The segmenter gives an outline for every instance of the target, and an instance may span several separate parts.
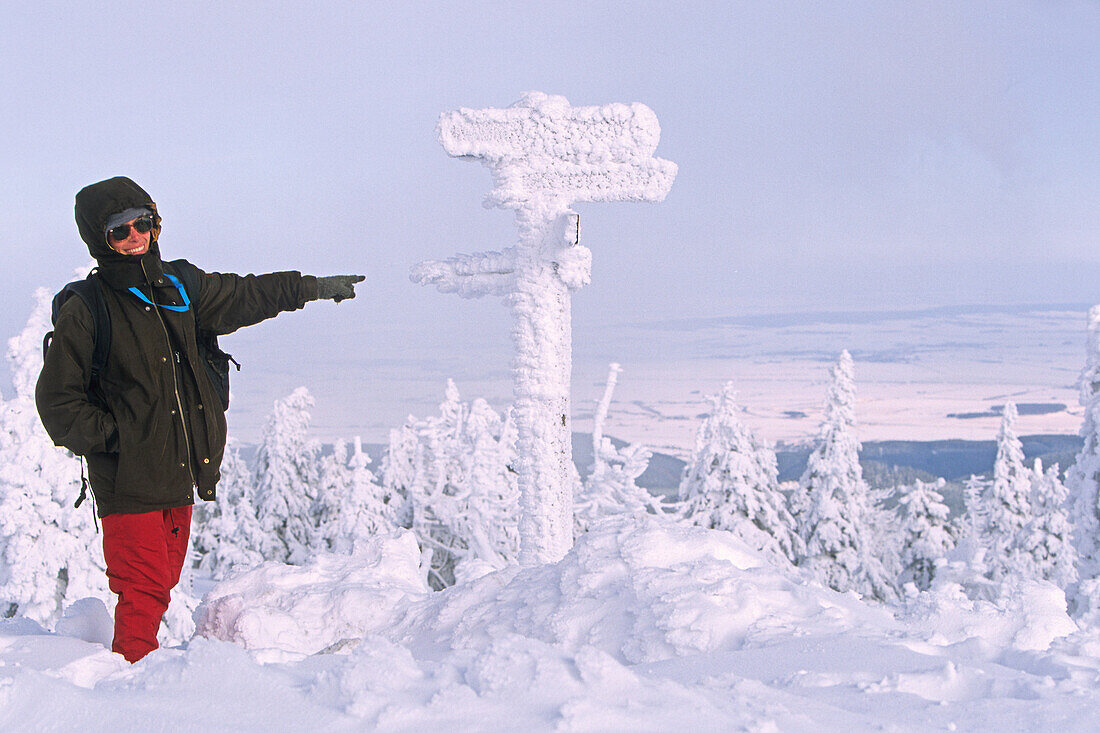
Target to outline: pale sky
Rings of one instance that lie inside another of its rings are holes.
[[[506,107],[530,89],[563,95],[575,106],[640,101],[655,110],[663,129],[657,155],[679,164],[679,176],[663,204],[582,204],[582,240],[593,252],[593,282],[574,297],[575,320],[609,323],[809,310],[891,309],[959,304],[1096,303],[1100,266],[1100,2],[421,2],[29,3],[4,0],[0,38],[0,171],[0,238],[6,258],[0,331],[13,336],[25,321],[35,286],[59,287],[88,256],[72,219],[73,195],[88,182],[129,175],[150,192],[165,217],[160,249],[166,258],[186,257],[205,269],[242,272],[296,269],[315,274],[364,273],[368,279],[353,303],[309,307],[279,338],[316,337],[309,353],[323,360],[326,349],[385,355],[388,349],[466,333],[507,335],[507,311],[495,300],[469,302],[411,284],[408,269],[420,260],[508,246],[516,239],[511,213],[480,206],[491,185],[487,169],[449,158],[434,136],[439,113],[460,107]],[[354,331],[353,345],[337,335]]]

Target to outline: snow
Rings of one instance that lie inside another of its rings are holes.
[[[891,606],[872,605],[816,585],[790,567],[776,566],[728,532],[691,527],[649,515],[605,521],[587,532],[560,562],[532,567],[509,567],[438,592],[430,592],[416,541],[408,531],[376,536],[352,555],[320,555],[301,567],[270,563],[215,584],[197,612],[200,633],[183,645],[159,649],[132,667],[105,648],[109,617],[101,602],[76,603],[53,634],[24,617],[0,621],[0,728],[8,730],[140,730],[171,724],[173,730],[678,730],[1091,730],[1100,696],[1100,638],[1094,630],[1080,631],[1066,615],[1062,592],[1047,582],[1027,581],[1000,604],[968,600],[958,583],[938,578],[932,590]]]
[[[396,536],[376,535],[350,555],[323,554],[315,556],[303,567],[271,562],[218,584],[206,595],[196,614],[197,635],[232,642],[254,652],[257,658],[266,661],[298,659],[377,632],[408,599],[427,595],[430,591],[420,566],[421,554],[414,534],[402,529]]]

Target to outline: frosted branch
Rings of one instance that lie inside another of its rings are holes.
[[[509,248],[501,252],[485,252],[470,254],[461,254],[442,260],[427,260],[416,265],[411,269],[410,280],[421,285],[433,285],[442,293],[454,293],[466,298],[474,298],[489,295],[503,296],[513,291],[515,280],[515,248]]]
[[[602,397],[597,405],[594,418],[592,439],[596,464],[601,461],[601,447],[603,435],[603,427],[607,417],[614,390],[617,383],[618,374],[622,371],[621,366],[617,363],[611,363],[604,392]]]

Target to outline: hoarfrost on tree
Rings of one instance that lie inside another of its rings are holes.
[[[197,569],[217,580],[225,578],[234,568],[241,569],[254,567],[264,561],[263,549],[268,539],[258,517],[253,484],[253,473],[240,454],[240,447],[235,439],[229,438],[221,467],[216,502],[202,502],[196,506],[196,514],[192,532],[192,549],[197,558]]]
[[[787,506],[786,499],[779,487],[777,461],[773,448],[742,421],[733,382],[727,382],[721,393],[710,398],[711,406],[709,413],[697,431],[693,453],[685,468],[679,489],[682,516],[698,526],[732,532],[746,542],[776,559],[793,563],[805,552],[805,546]]]
[[[853,360],[845,350],[831,371],[831,383],[827,393],[824,418],[804,472],[792,500],[791,508],[806,548],[798,564],[806,568],[822,583],[840,591],[854,590],[862,595],[883,600],[892,600],[896,595],[891,574],[875,554],[874,519],[871,513],[879,510],[871,504],[869,488],[863,478],[858,456],[860,446],[855,436],[855,389]]]
[[[1032,519],[1031,494],[1032,476],[1025,465],[1022,444],[1016,433],[1017,408],[1013,402],[1004,405],[997,441],[997,453],[994,465],[993,480],[982,497],[984,526],[983,543],[986,549],[986,572],[991,581],[998,582],[1013,574],[1030,577],[1036,574],[1027,548],[1027,528]]]
[[[929,590],[934,579],[937,566],[955,548],[955,539],[952,533],[949,519],[950,509],[944,502],[942,492],[946,483],[942,478],[934,483],[928,483],[918,480],[911,486],[904,489],[899,498],[899,504],[904,510],[900,528],[902,537],[901,546],[902,583],[912,582],[920,591]]]
[[[257,517],[264,534],[261,547],[263,558],[301,565],[314,552],[323,547],[311,515],[319,479],[319,443],[307,436],[314,399],[305,387],[300,387],[286,397],[274,402],[273,412],[266,422],[256,460],[254,480]]]
[[[322,462],[320,489],[315,513],[320,533],[330,551],[347,554],[353,551],[356,543],[380,532],[389,532],[397,527],[394,498],[383,489],[370,469],[371,459],[363,449],[361,439],[358,435],[350,445],[342,441],[337,441],[332,454]]]
[[[439,416],[420,420],[410,416],[402,428],[391,431],[389,449],[383,463],[383,486],[394,496],[404,496],[405,505],[398,518],[415,532],[422,546],[431,553],[430,582],[438,589],[517,561],[518,549],[518,488],[514,469],[516,433],[511,416],[502,418],[482,398],[464,404],[453,381],[448,380]]]
[[[1077,582],[1071,585],[1068,593],[1071,609],[1077,617],[1094,624],[1100,624],[1100,304],[1090,309],[1087,322],[1086,362],[1078,380],[1080,403],[1085,411],[1080,434],[1084,442],[1066,476],[1074,547],[1077,554]]]
[[[1071,528],[1067,504],[1068,490],[1059,478],[1058,464],[1054,465],[1045,470],[1040,459],[1036,458],[1031,473],[1032,518],[1025,530],[1024,549],[1031,555],[1031,563],[1037,577],[1051,582],[1063,589],[1067,588],[1076,578],[1076,554],[1071,539]]]
[[[620,514],[664,514],[664,507],[658,499],[636,483],[637,478],[647,469],[652,453],[646,446],[632,443],[617,449],[604,432],[613,394],[621,368],[619,364],[611,363],[604,392],[596,407],[593,423],[593,466],[584,484],[578,482],[574,502],[574,528],[577,535],[587,531],[600,519]]]
[[[90,502],[77,510],[72,507],[81,487],[79,463],[68,451],[55,447],[39,421],[34,401],[34,389],[42,364],[42,335],[50,329],[51,292],[42,287],[35,292],[35,304],[23,332],[9,340],[7,354],[14,387],[13,397],[0,405],[0,616],[26,616],[50,628],[59,620],[67,606],[84,597],[95,597],[112,607],[115,597],[109,592]]]

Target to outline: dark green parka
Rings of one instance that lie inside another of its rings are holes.
[[[160,219],[150,196],[129,178],[117,177],[86,187],[76,195],[76,218],[80,234],[98,264],[99,279],[111,322],[111,342],[107,363],[99,379],[105,409],[88,400],[94,337],[92,316],[80,298],[70,298],[60,310],[36,389],[36,402],[43,425],[56,444],[86,457],[99,515],[145,512],[191,504],[198,498],[213,501],[226,439],[226,422],[218,397],[199,356],[195,328],[196,309],[203,328],[222,335],[299,307],[317,297],[316,278],[292,271],[253,276],[200,272],[200,291],[188,310],[179,312],[147,304],[128,289],[135,287],[155,304],[183,306],[181,294],[164,274],[178,275],[178,266],[160,259],[159,248]],[[149,252],[140,256],[118,254],[106,243],[105,226],[109,216],[134,207],[146,207],[155,214]]]

